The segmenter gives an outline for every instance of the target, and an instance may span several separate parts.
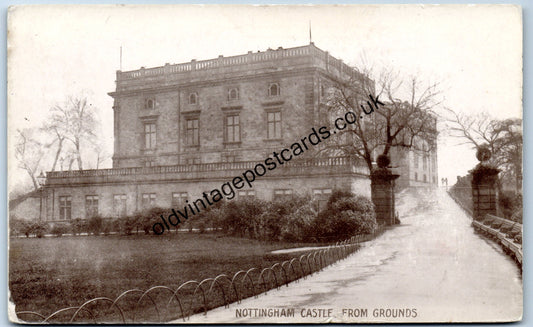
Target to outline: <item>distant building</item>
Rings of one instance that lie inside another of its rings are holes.
[[[427,138],[419,136],[415,137],[413,141],[413,146],[410,148],[395,147],[391,149],[391,158],[392,164],[396,173],[401,174],[396,182],[397,188],[414,187],[438,187],[437,141],[437,134]],[[436,131],[437,129],[437,118],[429,113],[427,115],[432,125],[431,127]]]
[[[438,176],[437,153],[436,145],[432,149],[429,145],[427,140],[418,140],[421,144],[422,150],[412,149],[406,149],[396,148],[391,151],[391,157],[393,164],[398,167],[394,169],[400,176],[396,182],[397,188],[414,187],[438,187]]]

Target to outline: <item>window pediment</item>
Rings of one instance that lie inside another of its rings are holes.
[[[279,106],[283,105],[285,101],[283,100],[279,100],[275,101],[271,101],[263,102],[260,104],[265,107],[274,106]]]
[[[222,112],[223,111],[227,111],[242,110],[243,106],[241,105],[237,105],[239,106],[227,106],[221,107]]]
[[[189,117],[197,117],[201,114],[201,110],[188,110],[186,111],[182,111],[181,114],[182,115],[188,118]]]
[[[147,122],[156,121],[160,115],[159,113],[155,114],[151,113],[153,114],[145,115],[143,115],[139,116],[139,119],[144,122]]]

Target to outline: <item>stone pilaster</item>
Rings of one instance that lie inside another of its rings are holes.
[[[471,172],[472,174],[472,195],[474,220],[483,220],[486,214],[497,215],[498,190],[497,185],[499,169],[491,167],[480,162]]]
[[[371,173],[371,180],[372,200],[376,208],[376,219],[379,225],[391,225],[396,224],[395,209],[395,203],[394,188],[395,180],[401,175],[394,174],[387,168],[378,168]]]

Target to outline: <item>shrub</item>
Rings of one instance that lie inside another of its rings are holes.
[[[501,191],[499,195],[498,202],[501,214],[504,218],[509,219],[516,221],[521,220],[522,202],[522,195],[518,193],[511,191]]]
[[[70,231],[70,227],[69,225],[61,224],[54,224],[50,231],[53,234],[58,237],[60,237],[64,234],[68,233]]]
[[[283,220],[286,216],[268,210],[263,212],[259,218],[260,222],[260,228],[256,236],[261,238],[265,240],[276,241],[281,239],[282,225],[285,225]]]
[[[307,195],[291,195],[291,196],[265,203],[265,210],[259,218],[260,233],[257,233],[264,239],[274,241],[280,240],[297,241],[304,239],[308,230],[307,221],[315,218],[312,213],[311,197]],[[305,207],[308,209],[301,209]],[[296,214],[300,210],[303,210]]]
[[[108,235],[112,233],[112,232],[116,233],[120,232],[121,227],[120,224],[120,220],[116,218],[106,218],[103,220],[102,231],[104,235]]]
[[[312,202],[308,202],[289,215],[281,231],[281,239],[287,241],[292,242],[311,241],[315,240],[313,233],[313,223],[317,217],[317,213],[314,209],[314,205]]]
[[[234,235],[246,236],[247,232],[250,237],[257,237],[259,231],[261,214],[266,210],[266,202],[258,199],[238,199],[240,200],[228,201],[221,207],[222,211],[221,223],[227,226],[227,231]]]
[[[85,220],[78,218],[76,218],[71,221],[70,222],[70,228],[73,235],[78,235],[82,233],[89,233],[88,226],[88,222]]]
[[[223,221],[223,217],[224,213],[223,205],[220,201],[218,203],[210,207],[208,211],[205,212],[205,224],[207,228],[211,228],[215,230],[222,229],[223,229],[224,225],[222,221]]]
[[[99,235],[102,231],[103,224],[103,220],[102,217],[98,216],[94,216],[88,220],[88,232],[93,234],[94,235]]]
[[[25,231],[26,237],[30,234],[32,234],[39,238],[43,237],[46,232],[48,231],[48,227],[47,223],[43,222],[35,221],[37,222],[31,222],[27,225],[29,229]]]
[[[134,214],[121,219],[121,231],[126,235],[132,235],[133,230],[137,228],[138,216],[138,214]]]
[[[355,235],[372,233],[377,227],[374,206],[370,200],[362,196],[355,196],[348,192],[334,191],[328,201],[326,209],[319,213],[318,217],[314,222],[314,235],[320,239],[328,241],[337,241],[345,239]]]
[[[343,198],[351,198],[355,195],[349,191],[347,191],[336,189],[334,190],[333,190],[328,200],[327,206],[329,207],[330,206],[334,203]]]
[[[26,237],[29,237],[30,229],[30,223],[27,221],[22,219],[18,219],[18,218],[14,216],[10,216],[9,226],[10,230],[10,234],[11,236],[22,235],[26,235]]]

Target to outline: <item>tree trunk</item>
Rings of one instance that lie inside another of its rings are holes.
[[[37,190],[39,189],[39,185],[32,171],[28,170],[27,171],[27,172],[30,176],[33,183],[34,189]]]
[[[76,152],[77,156],[76,157],[78,165],[78,169],[81,170],[83,170],[82,160],[80,150],[80,146],[79,141],[77,141],[75,147],[76,145]]]
[[[55,171],[55,168],[59,159],[60,153],[61,155],[63,139],[59,139],[58,148],[56,152],[56,153],[52,167],[51,171]]]

